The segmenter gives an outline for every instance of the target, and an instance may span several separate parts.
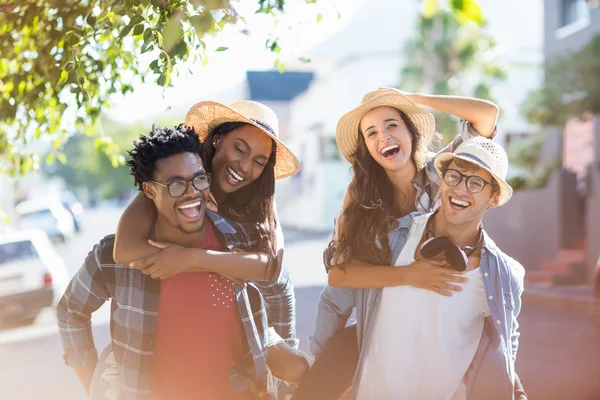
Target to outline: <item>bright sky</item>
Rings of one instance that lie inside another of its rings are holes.
[[[186,65],[181,71],[193,70],[194,74],[185,73],[178,77],[173,78],[173,88],[163,89],[152,83],[138,85],[135,92],[125,97],[115,98],[115,105],[106,112],[109,118],[125,122],[132,122],[145,118],[163,114],[169,106],[175,109],[189,105],[243,81],[247,70],[272,69],[275,56],[265,49],[265,42],[270,34],[279,37],[283,60],[293,61],[302,55],[306,50],[340,30],[350,22],[355,12],[367,0],[320,0],[315,4],[307,5],[301,0],[287,0],[286,7],[285,20],[274,26],[272,17],[253,14],[256,8],[256,1],[239,0],[235,5],[240,15],[245,17],[250,35],[240,34],[241,26],[227,28],[215,39],[210,37],[206,40],[208,51],[208,65]],[[218,46],[227,46],[229,50],[221,52],[213,52]],[[153,58],[149,57],[141,61],[147,65]],[[317,14],[322,14],[322,20],[317,24]]]

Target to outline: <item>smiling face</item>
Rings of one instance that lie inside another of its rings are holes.
[[[467,189],[466,179],[464,176],[457,186],[452,186],[448,185],[447,181],[449,177],[447,172],[440,186],[442,202],[441,210],[446,220],[456,226],[477,225],[481,222],[486,211],[498,205],[499,198],[499,194],[495,192],[491,183],[495,180],[490,173],[483,169],[478,167],[472,163],[451,161],[446,169],[455,170],[466,176],[476,176],[482,179],[489,184],[485,184],[483,190],[478,193],[473,193]],[[475,189],[473,183],[471,189]]]
[[[270,157],[274,144],[272,139],[261,130],[252,125],[246,124],[224,135],[215,136],[214,143],[215,151],[212,163],[213,185],[217,186],[216,191],[226,194],[234,192],[248,185],[260,177]]]
[[[202,191],[197,190],[192,184],[191,180],[195,177],[205,173],[202,162],[198,154],[184,152],[157,161],[154,173],[153,180],[162,184],[166,185],[177,180],[188,180],[187,188],[183,195],[175,198],[170,195],[167,187],[153,182],[144,182],[143,187],[145,194],[154,201],[158,214],[179,230],[187,234],[201,232],[204,227],[206,200],[209,194],[209,189]]]
[[[395,108],[386,106],[374,108],[365,114],[361,120],[359,127],[365,141],[365,143],[373,159],[385,169],[391,171],[397,170],[405,166],[408,162],[412,162],[411,156],[413,148],[413,138],[411,133],[402,118],[399,111]]]

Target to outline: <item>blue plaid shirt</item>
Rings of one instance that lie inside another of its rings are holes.
[[[96,365],[98,358],[91,330],[91,314],[102,306],[107,300],[112,299],[110,328],[114,355],[119,368],[124,399],[146,399],[150,393],[150,382],[156,330],[160,290],[160,281],[145,275],[138,269],[116,264],[113,259],[114,235],[110,235],[101,240],[88,255],[82,267],[74,276],[59,304],[57,310],[59,329],[64,351],[64,359],[67,365],[74,367]],[[242,391],[253,381],[266,388],[268,376],[266,362],[266,352],[268,341],[267,315],[260,293],[252,283],[244,287],[235,285],[236,299],[246,338],[248,355],[242,365],[231,370],[230,378],[236,390]],[[256,248],[260,235],[253,225],[234,222],[207,210],[207,215],[223,238],[227,249],[237,248],[248,251]]]

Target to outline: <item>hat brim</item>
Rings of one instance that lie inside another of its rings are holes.
[[[360,122],[366,113],[374,108],[387,106],[395,108],[403,112],[413,122],[421,136],[428,142],[432,140],[435,135],[435,121],[434,116],[430,113],[426,112],[415,104],[409,97],[398,93],[390,93],[378,96],[362,104],[351,111],[343,115],[338,122],[336,130],[336,142],[339,149],[343,156],[350,162],[352,162],[352,156],[356,151],[358,144],[358,138]]]
[[[490,170],[490,169],[471,158],[460,156],[455,155],[457,154],[446,152],[438,154],[435,158],[434,163],[436,170],[440,177],[443,176],[441,169],[441,164],[447,161],[451,161],[455,159],[459,159],[472,164],[476,165],[482,169],[488,172],[497,182],[500,188],[499,201],[498,206],[502,206],[508,202],[512,196],[513,192],[512,188],[505,180],[501,178]]]
[[[256,122],[248,118],[229,107],[217,102],[211,101],[203,101],[192,106],[186,115],[184,124],[193,128],[201,140],[205,141],[211,131],[218,126],[227,122],[241,122],[249,124],[259,129],[275,141],[276,149],[275,178],[280,179],[294,175],[300,170],[300,162],[293,152],[278,138],[271,132]]]

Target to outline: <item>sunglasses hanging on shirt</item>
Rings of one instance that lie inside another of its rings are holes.
[[[472,255],[480,245],[483,239],[483,231],[481,225],[479,229],[479,237],[475,246],[466,246],[460,247],[452,243],[447,236],[443,236],[437,237],[431,228],[431,223],[437,211],[429,218],[425,229],[426,241],[421,245],[420,252],[421,256],[426,259],[430,259],[435,257],[444,252],[447,262],[457,271],[465,271],[468,264],[468,257]]]

